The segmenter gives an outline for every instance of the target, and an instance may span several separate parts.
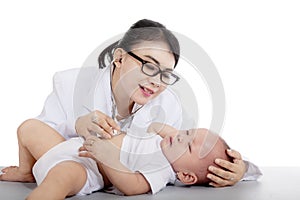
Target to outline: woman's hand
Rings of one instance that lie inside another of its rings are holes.
[[[206,176],[212,181],[208,184],[214,187],[220,187],[231,186],[235,184],[240,181],[243,177],[246,171],[246,165],[241,156],[240,153],[234,150],[227,149],[227,151],[226,151],[229,156],[233,158],[233,163],[230,162],[225,160],[219,159],[215,159],[215,163],[221,167],[219,168],[212,166],[211,166],[207,169],[211,172]],[[222,167],[223,169],[220,168]]]
[[[101,112],[97,110],[95,111],[89,113],[89,114],[79,117],[76,121],[75,127],[77,134],[86,138],[90,135],[94,135],[107,139],[112,138],[110,137],[114,135],[114,131],[120,131],[120,127],[118,125],[112,118]]]

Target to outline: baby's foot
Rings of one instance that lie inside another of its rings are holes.
[[[35,180],[32,174],[33,173],[27,173],[21,172],[20,168],[16,166],[9,166],[11,167],[7,167],[1,170],[2,174],[0,176],[0,181],[6,181],[23,182],[35,182]]]

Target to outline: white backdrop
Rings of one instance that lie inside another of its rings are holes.
[[[0,102],[0,166],[13,165],[18,165],[18,150],[16,132],[18,125],[27,118],[34,117],[40,113],[45,99],[52,89],[52,77],[54,72],[75,67],[80,67],[89,54],[99,45],[106,40],[127,30],[131,24],[140,19],[147,18],[158,21],[166,25],[169,29],[183,34],[195,41],[206,51],[216,65],[224,84],[226,97],[226,119],[222,135],[227,140],[231,147],[238,150],[245,156],[260,166],[300,166],[299,152],[300,152],[299,138],[300,100],[299,88],[300,84],[300,61],[299,57],[300,49],[300,7],[296,1],[283,0],[279,1],[231,1],[197,1],[197,4],[184,2],[153,0],[143,3],[137,0],[131,1],[86,1],[68,0],[62,1],[54,0],[45,2],[36,0],[18,1],[13,0],[5,2],[0,2],[0,89],[1,95]]]

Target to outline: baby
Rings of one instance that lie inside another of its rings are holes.
[[[27,135],[22,134],[18,135],[20,154],[20,167],[9,167],[2,170],[4,174],[0,175],[0,180],[26,182],[35,180],[39,186],[29,195],[28,199],[62,199],[68,196],[76,194],[80,195],[89,194],[100,189],[107,188],[113,186],[125,195],[133,195],[146,193],[151,191],[154,194],[161,190],[169,183],[174,184],[177,180],[185,185],[206,184],[210,181],[206,178],[208,165],[213,165],[215,157],[221,158],[229,160],[225,152],[228,147],[224,141],[218,136],[205,129],[198,129],[183,131],[179,131],[169,126],[161,124],[155,123],[150,126],[148,137],[139,138],[129,132],[130,130],[125,134],[118,135],[109,140],[100,139],[95,136],[88,136],[82,147],[83,139],[79,137],[70,139],[66,141],[55,131],[50,127],[38,121],[34,121],[34,126],[38,126],[43,129],[44,136],[40,137],[41,132],[30,131]],[[78,149],[81,150],[78,156]],[[94,160],[86,157],[92,157]]]
[[[81,156],[92,157],[102,164],[102,168],[106,174],[109,174],[111,169],[118,171],[122,174],[125,172],[130,173],[134,172],[140,175],[144,181],[140,181],[137,185],[138,188],[146,188],[145,192],[151,191],[153,194],[161,190],[169,183],[173,184],[178,181],[185,185],[207,185],[210,181],[207,177],[209,165],[214,165],[215,158],[221,158],[226,160],[230,160],[226,153],[228,146],[222,138],[217,135],[210,132],[206,129],[195,129],[179,131],[170,126],[158,123],[154,123],[149,127],[148,132],[155,133],[159,135],[149,135],[149,137],[138,138],[137,136],[128,132],[126,135],[122,134],[115,137],[111,140],[102,140],[96,137],[88,137],[81,149],[87,152],[81,152]],[[135,185],[136,179],[133,183],[125,176],[123,181],[118,175],[114,175],[115,179],[109,179],[120,191],[125,190],[129,186]],[[102,152],[110,152],[109,154]]]

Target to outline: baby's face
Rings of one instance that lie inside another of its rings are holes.
[[[207,171],[208,162],[205,155],[204,156],[200,155],[208,149],[213,148],[213,145],[207,145],[207,139],[212,137],[206,137],[212,135],[205,129],[192,129],[190,130],[178,131],[178,134],[175,136],[167,136],[162,140],[161,144],[162,150],[164,154],[168,160],[172,165],[174,171],[183,171],[187,170],[189,171],[196,172],[200,170]],[[203,144],[205,140],[205,145]]]

